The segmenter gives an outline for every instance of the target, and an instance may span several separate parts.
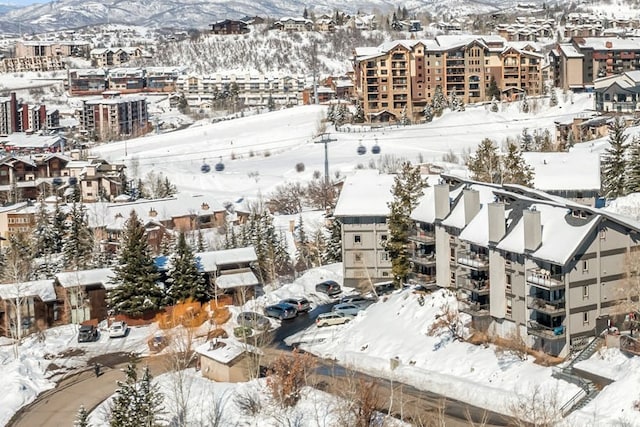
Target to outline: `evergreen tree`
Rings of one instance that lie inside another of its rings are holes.
[[[634,137],[629,145],[629,151],[625,182],[626,187],[625,191],[627,194],[636,192],[640,192],[640,138],[637,136]]]
[[[417,205],[427,183],[421,178],[419,165],[413,168],[409,162],[404,162],[399,172],[395,177],[392,189],[393,199],[389,204],[390,214],[388,219],[389,235],[385,245],[386,250],[392,263],[393,280],[396,287],[400,287],[405,282],[411,270],[408,251],[409,237],[412,222],[410,215]]]
[[[67,231],[66,228],[66,221],[67,215],[62,211],[57,199],[56,198],[56,202],[52,220],[53,220],[54,242],[53,249],[53,253],[60,253],[62,250],[64,239]]]
[[[129,315],[140,315],[146,312],[158,310],[162,297],[162,293],[156,282],[160,276],[156,270],[143,224],[139,220],[133,209],[126,223],[121,241],[118,262],[113,268],[114,276],[111,280],[115,287],[109,293],[110,306],[117,313],[123,313]]]
[[[521,104],[521,111],[524,113],[529,113],[530,109],[530,107],[528,99],[526,95],[526,93],[523,93]]]
[[[434,114],[432,105],[429,102],[425,107],[423,114],[426,122],[431,122],[433,119]]]
[[[89,425],[88,418],[89,414],[88,412],[83,405],[81,405],[77,413],[76,418],[74,422],[74,427],[89,427],[90,423]]]
[[[177,244],[174,255],[172,257],[171,268],[169,272],[170,279],[170,287],[168,291],[168,304],[172,305],[189,300],[204,302],[208,300],[208,294],[205,282],[203,277],[198,270],[197,262],[194,253],[191,248],[187,243],[184,231],[179,233]]]
[[[549,105],[550,107],[554,107],[558,105],[558,99],[555,87],[552,86],[550,89],[551,92],[550,96]]]
[[[410,121],[407,115],[407,106],[405,103],[405,105],[401,111],[400,124],[404,126],[409,125],[410,123]]]
[[[48,211],[44,199],[41,199],[36,216],[36,224],[33,232],[35,241],[35,252],[37,257],[45,257],[45,262],[49,262],[51,254],[54,252],[56,244],[56,233],[52,223],[51,216]]]
[[[472,179],[479,181],[493,183],[499,183],[501,180],[501,162],[497,147],[491,139],[485,138],[481,142],[473,155],[469,159],[466,164],[472,174]]]
[[[267,102],[267,107],[268,111],[272,111],[276,110],[276,106],[275,101],[271,93],[270,92]]]
[[[520,141],[521,150],[524,152],[528,152],[535,151],[534,143],[534,139],[532,135],[529,133],[528,128],[523,128]]]
[[[503,159],[502,171],[503,169],[502,183],[518,184],[531,187],[533,183],[533,171],[531,167],[527,165],[518,146],[515,143],[511,142],[507,144],[507,152]]]
[[[336,108],[334,104],[329,104],[326,114],[326,121],[331,123],[335,123],[336,112]]]
[[[297,236],[296,271],[302,271],[306,270],[312,266],[311,258],[311,249],[310,244],[308,240],[304,226],[302,214],[300,212],[299,216],[297,229],[298,231]]]
[[[629,135],[625,135],[626,126],[623,119],[618,118],[610,125],[609,134],[609,142],[610,146],[606,149],[602,159],[601,171],[603,191],[604,195],[608,198],[616,198],[625,195],[625,190],[627,186],[625,182],[625,172],[627,168],[626,161],[626,152],[627,146],[626,141]]]
[[[441,85],[437,85],[435,89],[433,98],[432,99],[432,108],[434,116],[439,117],[447,106],[447,101],[443,93]]]
[[[125,372],[126,377],[124,381],[118,381],[118,388],[115,395],[109,419],[109,423],[111,427],[155,427],[160,425],[161,417],[164,410],[163,405],[163,396],[160,392],[158,385],[152,383],[152,377],[148,367],[145,367],[142,377],[138,383],[138,375],[135,363],[129,363]]]
[[[83,205],[79,205],[74,202],[70,214],[70,219],[63,245],[63,249],[64,267],[69,270],[85,270],[91,264],[93,252],[93,236],[89,228],[86,216],[86,211]]]
[[[341,226],[340,222],[336,218],[332,218],[330,222],[329,229],[329,237],[325,249],[323,257],[323,264],[329,264],[338,262],[342,262],[342,255]]]
[[[491,106],[490,110],[495,113],[499,111],[499,108],[497,99],[494,96],[491,101]]]
[[[487,91],[487,97],[489,97],[492,99],[500,99],[501,95],[500,89],[498,88],[497,83],[494,77],[492,76],[490,81],[488,90]]]
[[[356,123],[364,123],[365,119],[364,115],[364,111],[361,104],[359,100],[357,100],[356,103],[355,108],[355,112],[353,118],[353,122]]]

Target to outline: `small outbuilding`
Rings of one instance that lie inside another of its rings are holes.
[[[199,363],[202,374],[202,376],[211,380],[221,382],[244,382],[249,380],[249,372],[257,366],[262,352],[256,347],[240,342],[232,338],[216,338],[196,348],[195,350],[199,357]]]

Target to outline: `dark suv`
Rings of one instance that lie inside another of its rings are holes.
[[[98,340],[98,331],[96,327],[92,325],[81,325],[78,332],[78,342],[90,342]]]
[[[328,280],[317,284],[315,288],[317,292],[320,292],[328,295],[329,296],[334,296],[342,292],[340,285],[336,282],[332,280]]]

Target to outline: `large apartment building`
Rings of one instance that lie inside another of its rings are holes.
[[[103,97],[84,101],[80,113],[80,129],[91,137],[100,140],[106,140],[116,137],[133,137],[142,135],[150,131],[150,125],[148,119],[147,102],[145,97],[135,96],[120,96],[118,92],[105,92]]]
[[[637,256],[640,223],[594,208],[524,187],[513,185],[500,186],[474,182],[442,174],[441,182],[423,197],[421,204],[411,215],[420,225],[418,233],[412,240],[424,242],[435,249],[435,272],[437,285],[454,290],[458,296],[460,310],[470,314],[475,328],[507,337],[518,332],[530,346],[555,355],[566,356],[571,350],[580,348],[601,329],[608,319],[623,314],[633,291],[628,280],[629,257]],[[423,270],[419,270],[419,254],[432,254],[427,250],[413,255],[416,280],[422,279]],[[426,275],[432,280],[433,271]]]
[[[425,106],[432,98],[438,85],[447,97],[455,94],[466,103],[490,100],[489,91],[491,81],[495,80],[497,87],[505,93],[515,90],[532,96],[542,94],[542,55],[533,44],[527,43],[508,42],[500,36],[439,36],[431,40],[405,40],[389,42],[376,47],[356,48],[354,58],[355,86],[368,122],[387,121],[398,121],[404,111],[411,120],[420,120]]]
[[[573,37],[569,43],[561,43],[549,52],[549,61],[553,70],[554,80],[554,86],[566,89],[583,89],[592,85],[596,79],[635,70],[640,68],[640,37],[629,37],[625,38],[613,37]]]
[[[46,106],[41,104],[35,105],[29,105],[17,99],[16,95],[13,91],[9,97],[0,97],[0,136],[6,136],[16,132],[34,132],[42,130],[55,130],[59,128],[59,110],[47,111]]]

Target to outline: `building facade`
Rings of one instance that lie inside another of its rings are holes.
[[[492,80],[501,91],[517,89],[531,96],[542,94],[542,56],[533,45],[511,45],[500,36],[439,36],[432,40],[408,40],[389,42],[374,48],[356,48],[354,58],[355,88],[364,108],[366,121],[373,122],[389,117],[397,122],[405,110],[411,120],[420,121],[425,107],[432,99],[438,86],[446,97],[456,95],[466,103],[486,101],[490,99],[489,90]]]
[[[134,137],[142,135],[150,131],[150,124],[148,120],[147,102],[145,97],[135,96],[120,96],[118,92],[104,92],[102,98],[84,101],[80,113],[80,129],[90,137],[99,140],[107,140],[111,138]]]

